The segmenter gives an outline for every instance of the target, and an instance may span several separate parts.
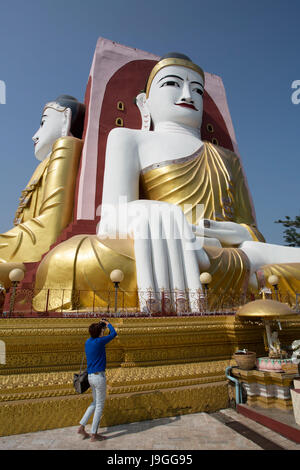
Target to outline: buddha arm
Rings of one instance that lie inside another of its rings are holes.
[[[139,196],[139,175],[140,169],[136,143],[128,129],[113,129],[109,135],[107,143],[105,167],[101,213],[101,218],[99,226],[98,235],[102,237],[119,231],[119,217],[124,215],[124,211],[126,211],[129,204],[138,202]],[[128,226],[124,226],[124,229],[127,233]],[[127,224],[130,225],[130,220]]]
[[[23,221],[14,228],[5,233],[0,236],[0,262],[32,262],[39,261],[42,255],[47,252],[56,239],[71,220],[74,200],[74,194],[77,171],[82,148],[82,141],[72,137],[65,137],[59,139],[55,142],[51,156],[38,185],[31,194],[32,204],[39,207],[34,207],[31,212],[34,216]],[[40,192],[41,198],[36,198],[34,192]]]
[[[117,128],[112,130],[109,135],[107,143],[104,179],[102,205],[111,204],[116,205],[120,204],[120,198],[126,197],[128,202],[134,201],[139,199],[139,171],[140,173],[138,154],[137,144],[129,129],[122,129]]]

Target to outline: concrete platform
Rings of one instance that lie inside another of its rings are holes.
[[[105,441],[93,443],[88,439],[84,440],[77,433],[77,427],[71,427],[25,434],[9,436],[0,438],[0,450],[120,450],[151,450],[155,451],[166,450],[172,451],[185,450],[300,450],[300,444],[297,444],[277,433],[231,409],[225,409],[215,413],[200,413],[153,420],[114,426],[100,429],[100,432],[106,435],[108,439]],[[90,431],[89,424],[86,431]]]

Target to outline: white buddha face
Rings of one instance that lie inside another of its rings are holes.
[[[203,110],[203,104],[204,82],[202,76],[194,70],[181,66],[174,65],[165,67],[158,72],[154,78],[150,88],[149,96],[147,100],[148,108],[150,112],[154,127],[159,123],[166,122],[173,122],[198,129],[201,127]]]
[[[50,107],[43,110],[40,127],[32,138],[34,142],[35,150],[35,155],[37,159],[41,161],[45,159],[52,152],[52,148],[55,141],[59,138],[68,134],[67,128],[68,126],[68,113],[65,111],[59,111]]]

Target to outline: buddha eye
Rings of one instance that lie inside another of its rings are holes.
[[[179,84],[177,82],[173,81],[168,81],[164,82],[161,86],[161,87],[168,86],[172,86],[179,87]]]
[[[195,90],[198,94],[202,96],[203,94],[203,93],[202,89],[198,88],[195,89]]]

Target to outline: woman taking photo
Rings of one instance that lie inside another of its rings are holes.
[[[106,363],[106,353],[105,346],[118,335],[111,324],[105,320],[101,320],[101,322],[91,324],[89,328],[90,337],[85,344],[85,350],[87,361],[88,380],[92,390],[93,396],[93,402],[87,409],[83,417],[80,422],[78,433],[83,435],[86,438],[90,436],[85,430],[85,427],[90,417],[94,412],[91,434],[91,441],[97,441],[106,439],[106,437],[97,433],[104,406],[106,395],[106,379],[105,375]],[[107,326],[109,330],[109,334],[104,337],[104,333]]]

